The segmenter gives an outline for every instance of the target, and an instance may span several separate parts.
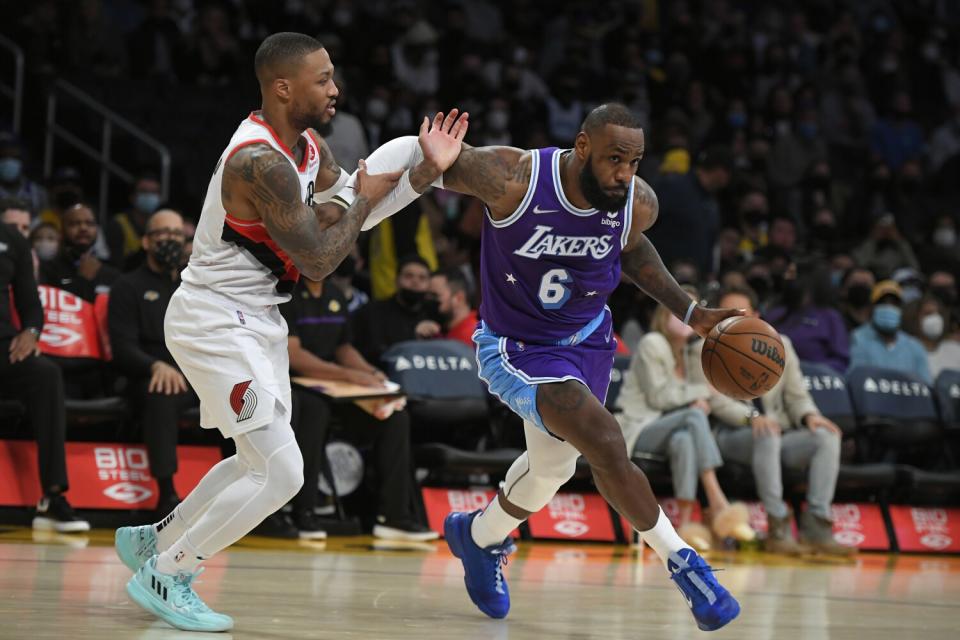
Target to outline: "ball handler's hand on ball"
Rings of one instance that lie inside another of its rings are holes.
[[[441,112],[437,113],[432,123],[425,116],[420,128],[418,140],[426,161],[432,164],[434,169],[440,174],[449,169],[460,154],[462,143],[469,126],[468,120],[469,114],[464,112],[458,116],[459,110],[454,108],[446,116]]]
[[[696,306],[689,321],[689,325],[696,333],[702,337],[706,337],[709,333],[718,323],[727,318],[747,315],[743,309],[718,309]]]

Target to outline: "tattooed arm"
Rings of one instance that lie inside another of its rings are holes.
[[[331,273],[351,249],[372,206],[394,187],[399,177],[399,172],[368,175],[361,163],[356,198],[348,210],[337,220],[323,228],[314,209],[301,200],[299,177],[288,160],[279,152],[264,144],[255,144],[241,148],[229,158],[224,169],[221,193],[224,206],[232,215],[249,220],[261,220],[272,238],[290,257],[302,274],[311,279],[322,279]]]
[[[515,211],[525,196],[531,177],[531,157],[529,152],[517,148],[500,146],[480,147],[474,148],[464,143],[463,149],[455,162],[443,175],[443,188],[474,196],[482,200],[488,207],[494,220],[502,220]]]
[[[685,318],[690,302],[690,297],[679,285],[664,265],[657,251],[643,232],[653,226],[659,214],[659,205],[657,197],[651,186],[639,177],[635,178],[631,235],[621,255],[621,271],[641,289],[681,319]],[[689,320],[690,325],[700,336],[705,336],[717,323],[725,318],[743,314],[740,310],[712,309],[696,306]]]

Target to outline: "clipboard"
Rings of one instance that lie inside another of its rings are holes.
[[[386,388],[378,388],[341,381],[296,376],[291,378],[291,382],[296,385],[327,397],[335,402],[351,402],[359,400],[386,400],[399,398],[405,395],[399,385],[391,381],[385,381]]]

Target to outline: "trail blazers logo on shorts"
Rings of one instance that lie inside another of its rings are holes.
[[[254,391],[249,387],[253,380],[250,380],[234,385],[230,395],[230,404],[232,409],[237,415],[237,422],[241,422],[250,418],[253,414],[257,405],[257,397]]]

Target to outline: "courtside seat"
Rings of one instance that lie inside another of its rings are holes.
[[[386,372],[390,379],[400,385],[407,398],[414,439],[422,443],[440,441],[462,448],[473,448],[489,431],[489,401],[487,392],[478,376],[474,351],[460,341],[446,340],[427,341],[407,341],[393,345],[382,357]]]
[[[934,383],[934,387],[941,418],[945,428],[952,432],[960,432],[960,369],[946,369],[941,371]]]
[[[818,363],[800,361],[801,368],[806,386],[818,408],[823,415],[835,422],[842,431],[844,436],[851,436],[855,433],[857,426],[857,420],[845,377],[829,366]]]
[[[915,445],[931,445],[941,440],[943,431],[930,387],[916,376],[900,371],[876,367],[858,367],[850,372],[847,378],[855,412],[861,426],[868,434],[867,442],[871,445],[878,444],[894,455],[894,450]]]
[[[902,477],[902,466],[889,463],[869,463],[865,464],[840,464],[837,485],[837,491],[878,491],[895,488]]]
[[[960,503],[960,470],[944,471],[931,471],[910,467],[905,467],[905,474],[908,479],[910,504],[956,505]]]
[[[107,422],[124,422],[130,419],[131,409],[126,399],[119,396],[110,396],[101,398],[89,399],[76,399],[66,398],[65,405],[67,420],[69,424],[80,424],[84,425]]]
[[[428,443],[414,448],[414,459],[417,467],[427,469],[431,471],[440,471],[463,475],[480,474],[488,474],[496,476],[503,476],[515,459],[522,454],[522,450],[509,448],[484,451],[468,451],[449,446],[441,443]]]

